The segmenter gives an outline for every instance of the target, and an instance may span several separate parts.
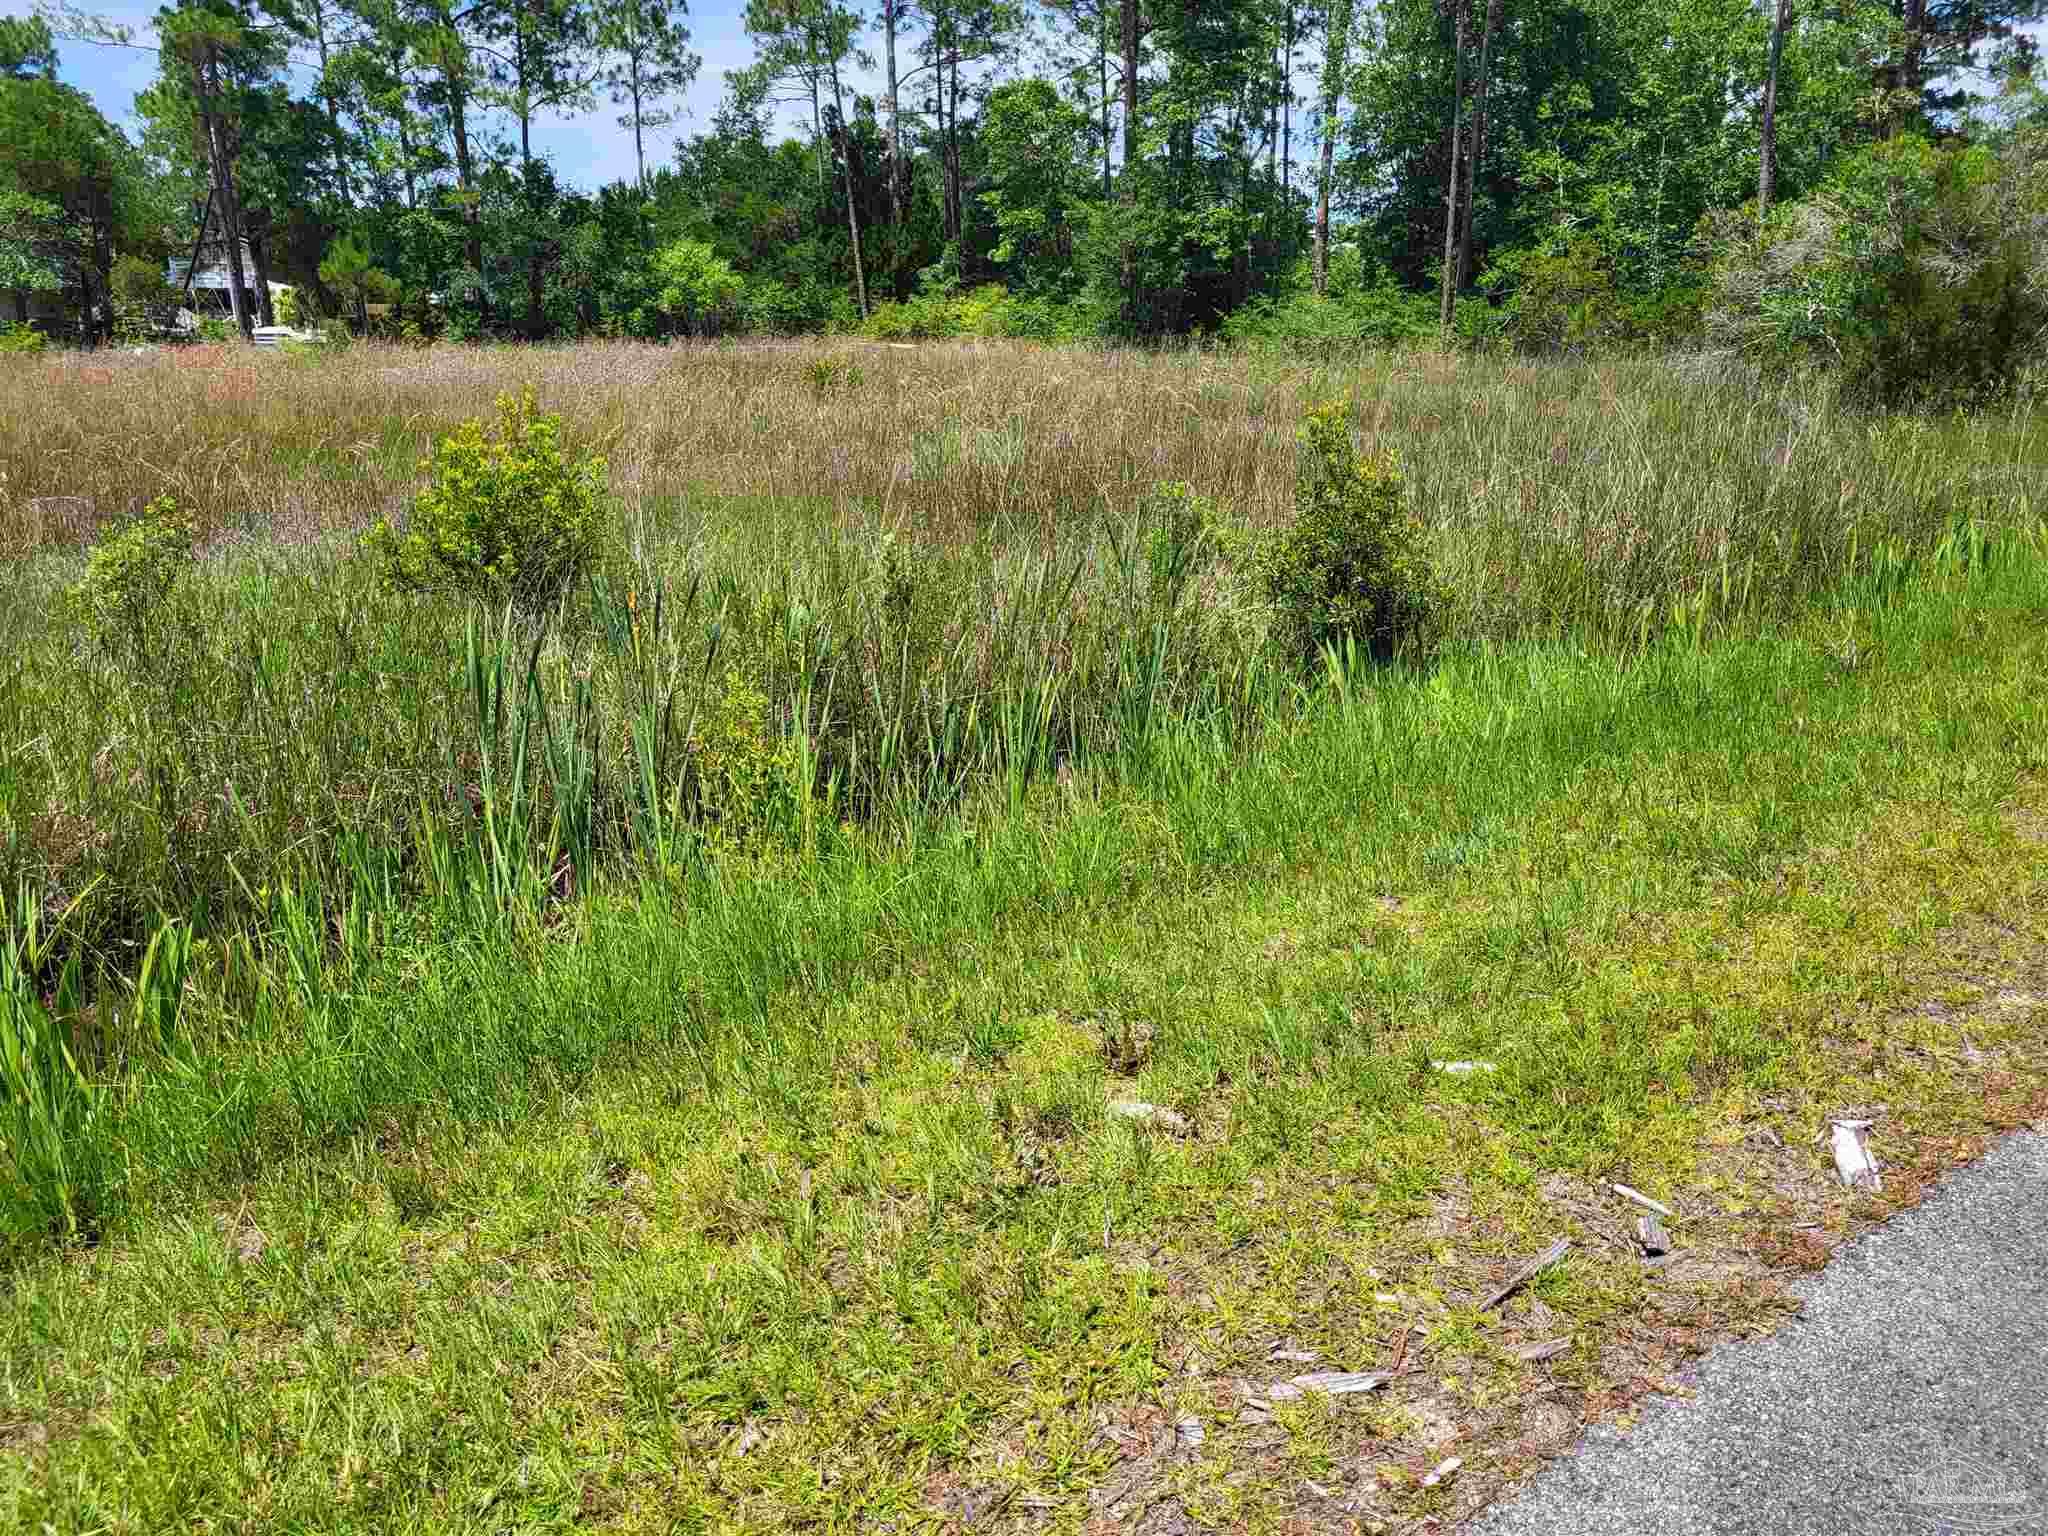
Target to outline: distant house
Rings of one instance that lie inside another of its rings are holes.
[[[187,284],[188,266],[190,271],[190,298],[186,306],[200,316],[223,316],[233,313],[230,300],[231,280],[227,242],[216,237],[201,245],[195,261],[190,248],[172,257],[166,266],[166,279],[173,287],[183,290]],[[241,252],[245,302],[251,315],[257,312],[255,284],[256,267],[247,242],[242,241]],[[272,281],[268,285],[273,302],[288,285]]]

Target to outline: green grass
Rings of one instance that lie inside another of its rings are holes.
[[[1846,1104],[1885,1102],[1878,1144],[1902,1193],[1978,1136],[2048,1103],[2048,846],[2040,840],[2048,754],[2048,551],[2018,537],[1927,558],[1797,618],[1735,624],[1712,645],[1674,628],[1633,658],[1555,640],[1455,650],[1429,673],[1360,673],[1269,716],[1255,752],[1211,721],[1158,730],[1067,779],[982,788],[889,836],[823,822],[809,844],[591,887],[544,922],[502,922],[458,873],[397,895],[370,854],[311,907],[276,893],[258,938],[202,942],[176,1054],[135,1049],[97,1113],[108,1203],[98,1247],[54,1252],[23,1235],[0,1320],[0,1517],[18,1528],[359,1530],[935,1528],[967,1509],[1079,1529],[1105,1489],[1250,1530],[1336,1518],[1306,1484],[1339,1489],[1369,1524],[1453,1514],[1529,1461],[1519,1341],[1572,1337],[1549,1371],[1581,1417],[1623,1411],[1648,1372],[1775,1314],[1769,1280],[1812,1219],[1832,1238],[1879,1211],[1827,1190],[1813,1130]],[[1418,1370],[1378,1395],[1245,1411],[1246,1391],[1308,1367],[1273,1363],[1275,1347],[1355,1370],[1385,1363],[1400,1325]],[[1676,1205],[1693,1266],[1657,1279],[1602,1234],[1630,1218],[1591,1186],[1618,1177]],[[1498,1314],[1475,1308],[1506,1270],[1563,1231],[1579,1248]],[[1177,1110],[1187,1135],[1109,1113],[1125,1096]],[[1471,1462],[1448,1488],[1419,1486],[1442,1454]],[[1490,1060],[1499,1070],[1454,1078],[1431,1061]],[[1182,1418],[1205,1427],[1199,1450],[1170,1449]]]
[[[9,911],[0,968],[0,1521],[59,1529],[752,1529],[1133,1524],[1147,1507],[1245,1529],[1454,1517],[1531,1463],[1534,1383],[1570,1422],[1625,1413],[1661,1369],[1782,1310],[1777,1281],[2048,1100],[2048,877],[2043,849],[2048,580],[2034,415],[1860,418],[1820,391],[1767,393],[1654,365],[1381,356],[1338,368],[1056,351],[874,353],[857,388],[810,389],[805,349],[362,352],[276,378],[240,356],[0,380],[0,866]],[[449,414],[529,379],[610,457],[620,520],[602,571],[541,628],[382,592],[354,540]],[[1451,608],[1430,664],[1329,666],[1309,677],[1278,656],[1250,554],[1286,512],[1303,403],[1349,389],[1363,439],[1398,452]],[[109,641],[61,599],[92,516],[168,490],[199,523],[203,553],[161,609]],[[1833,1190],[1813,1130],[1845,1106],[1883,1104],[1884,1202]],[[1247,1404],[1288,1374],[1274,1350],[1360,1370],[1404,1353],[1412,1372],[1372,1397]],[[1597,1178],[1623,1178],[1681,1209],[1682,1263],[1645,1272]],[[1197,558],[1179,572],[1163,479],[1222,499]],[[1478,1301],[1561,1231],[1575,1253],[1496,1314]],[[92,388],[98,453],[73,415],[34,416]],[[1537,1372],[1514,1347],[1562,1335],[1572,1347]]]

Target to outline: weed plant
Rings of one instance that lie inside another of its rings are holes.
[[[1445,630],[1469,659],[1513,645],[1649,655],[1796,614],[1821,591],[1973,566],[2031,522],[2036,454],[2031,416],[1862,419],[1821,394],[1764,394],[1655,367],[1386,358],[1305,378],[1266,361],[1012,350],[892,352],[811,388],[795,349],[760,346],[546,353],[358,348],[311,369],[250,355],[29,362],[0,376],[0,532],[11,554],[0,619],[0,879],[23,891],[7,988],[22,1080],[98,1162],[17,1162],[19,1230],[82,1231],[120,1208],[134,1171],[245,1167],[431,1099],[459,1115],[502,1117],[617,1050],[656,1042],[726,1074],[744,1051],[784,1052],[787,996],[875,966],[899,933],[882,893],[933,848],[952,881],[913,922],[922,945],[1040,901],[1111,900],[1143,842],[1034,868],[1031,840],[1076,784],[1143,786],[1209,828],[1173,857],[1226,864],[1294,831],[1211,820],[1205,807],[1238,772],[1309,772],[1326,668],[1373,741],[1367,799],[1391,819],[1427,789],[1436,736],[1455,708],[1454,669],[1428,680],[1287,655],[1256,571],[1296,514],[1300,402],[1348,381],[1363,456],[1401,446],[1421,560],[1441,573]],[[545,603],[481,606],[509,589],[393,595],[357,537],[370,509],[414,495],[413,464],[452,410],[528,386],[563,406],[561,466],[603,450],[619,514],[608,556]],[[46,517],[43,494],[85,493],[104,511],[142,502],[143,485],[193,517],[199,558],[156,599],[139,656],[99,644],[67,593],[83,561]],[[592,950],[589,989],[543,998],[514,984],[598,924],[615,937],[643,922],[679,938]],[[65,424],[6,411],[26,375],[47,393],[102,391],[103,450],[64,456]],[[630,962],[674,981],[659,1018],[633,1015],[604,968]],[[1490,824],[1460,812],[1431,847],[1448,860]],[[138,390],[155,387],[191,412],[181,449],[161,416]],[[918,442],[955,443],[943,474],[911,474]],[[449,1029],[479,984],[507,1003]],[[1375,643],[1348,622],[1311,630],[1317,641]],[[147,477],[117,458],[162,449]]]

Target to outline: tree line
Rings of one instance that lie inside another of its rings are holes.
[[[740,18],[752,59],[727,75],[709,125],[673,139],[678,103],[700,73],[683,0],[185,0],[156,14],[157,78],[137,99],[132,136],[57,74],[65,38],[134,43],[121,29],[68,8],[0,21],[0,285],[24,322],[33,296],[55,297],[87,340],[111,335],[124,304],[168,304],[164,268],[215,243],[231,265],[235,324],[273,323],[270,283],[290,283],[300,314],[393,333],[526,338],[983,326],[1025,334],[1158,336],[1272,329],[1360,336],[1425,322],[1452,333],[1512,309],[1538,330],[1598,302],[1643,331],[1697,310],[1702,232],[1814,192],[1846,154],[1902,137],[1967,141],[2032,108],[2033,39],[2048,0],[875,0],[749,0]],[[534,143],[538,123],[608,119],[631,137],[635,174],[596,189],[570,185]]]

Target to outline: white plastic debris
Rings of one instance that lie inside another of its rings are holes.
[[[1452,1075],[1468,1075],[1476,1073],[1493,1073],[1499,1069],[1494,1062],[1479,1060],[1460,1060],[1458,1061],[1432,1061],[1431,1065],[1434,1070]]]
[[[1435,1487],[1454,1474],[1462,1465],[1462,1457],[1451,1457],[1440,1463],[1422,1480],[1422,1487],[1427,1488]]]
[[[1675,1219],[1675,1213],[1671,1208],[1628,1186],[1618,1183],[1613,1183],[1608,1186],[1616,1194],[1667,1218]]]
[[[1200,1421],[1189,1414],[1180,1418],[1175,1425],[1176,1442],[1179,1448],[1186,1450],[1198,1449],[1204,1442],[1207,1435]]]
[[[1114,1100],[1108,1106],[1110,1113],[1124,1118],[1155,1123],[1177,1134],[1185,1134],[1193,1128],[1186,1117],[1169,1108],[1137,1100]]]
[[[1336,1396],[1374,1391],[1384,1385],[1389,1378],[1385,1373],[1326,1371],[1300,1375],[1289,1381],[1275,1384],[1265,1395],[1272,1401],[1292,1400],[1313,1392]]]
[[[1878,1163],[1869,1149],[1867,1133],[1873,1122],[1865,1120],[1837,1120],[1832,1122],[1832,1151],[1843,1185],[1875,1191],[1883,1187]]]

